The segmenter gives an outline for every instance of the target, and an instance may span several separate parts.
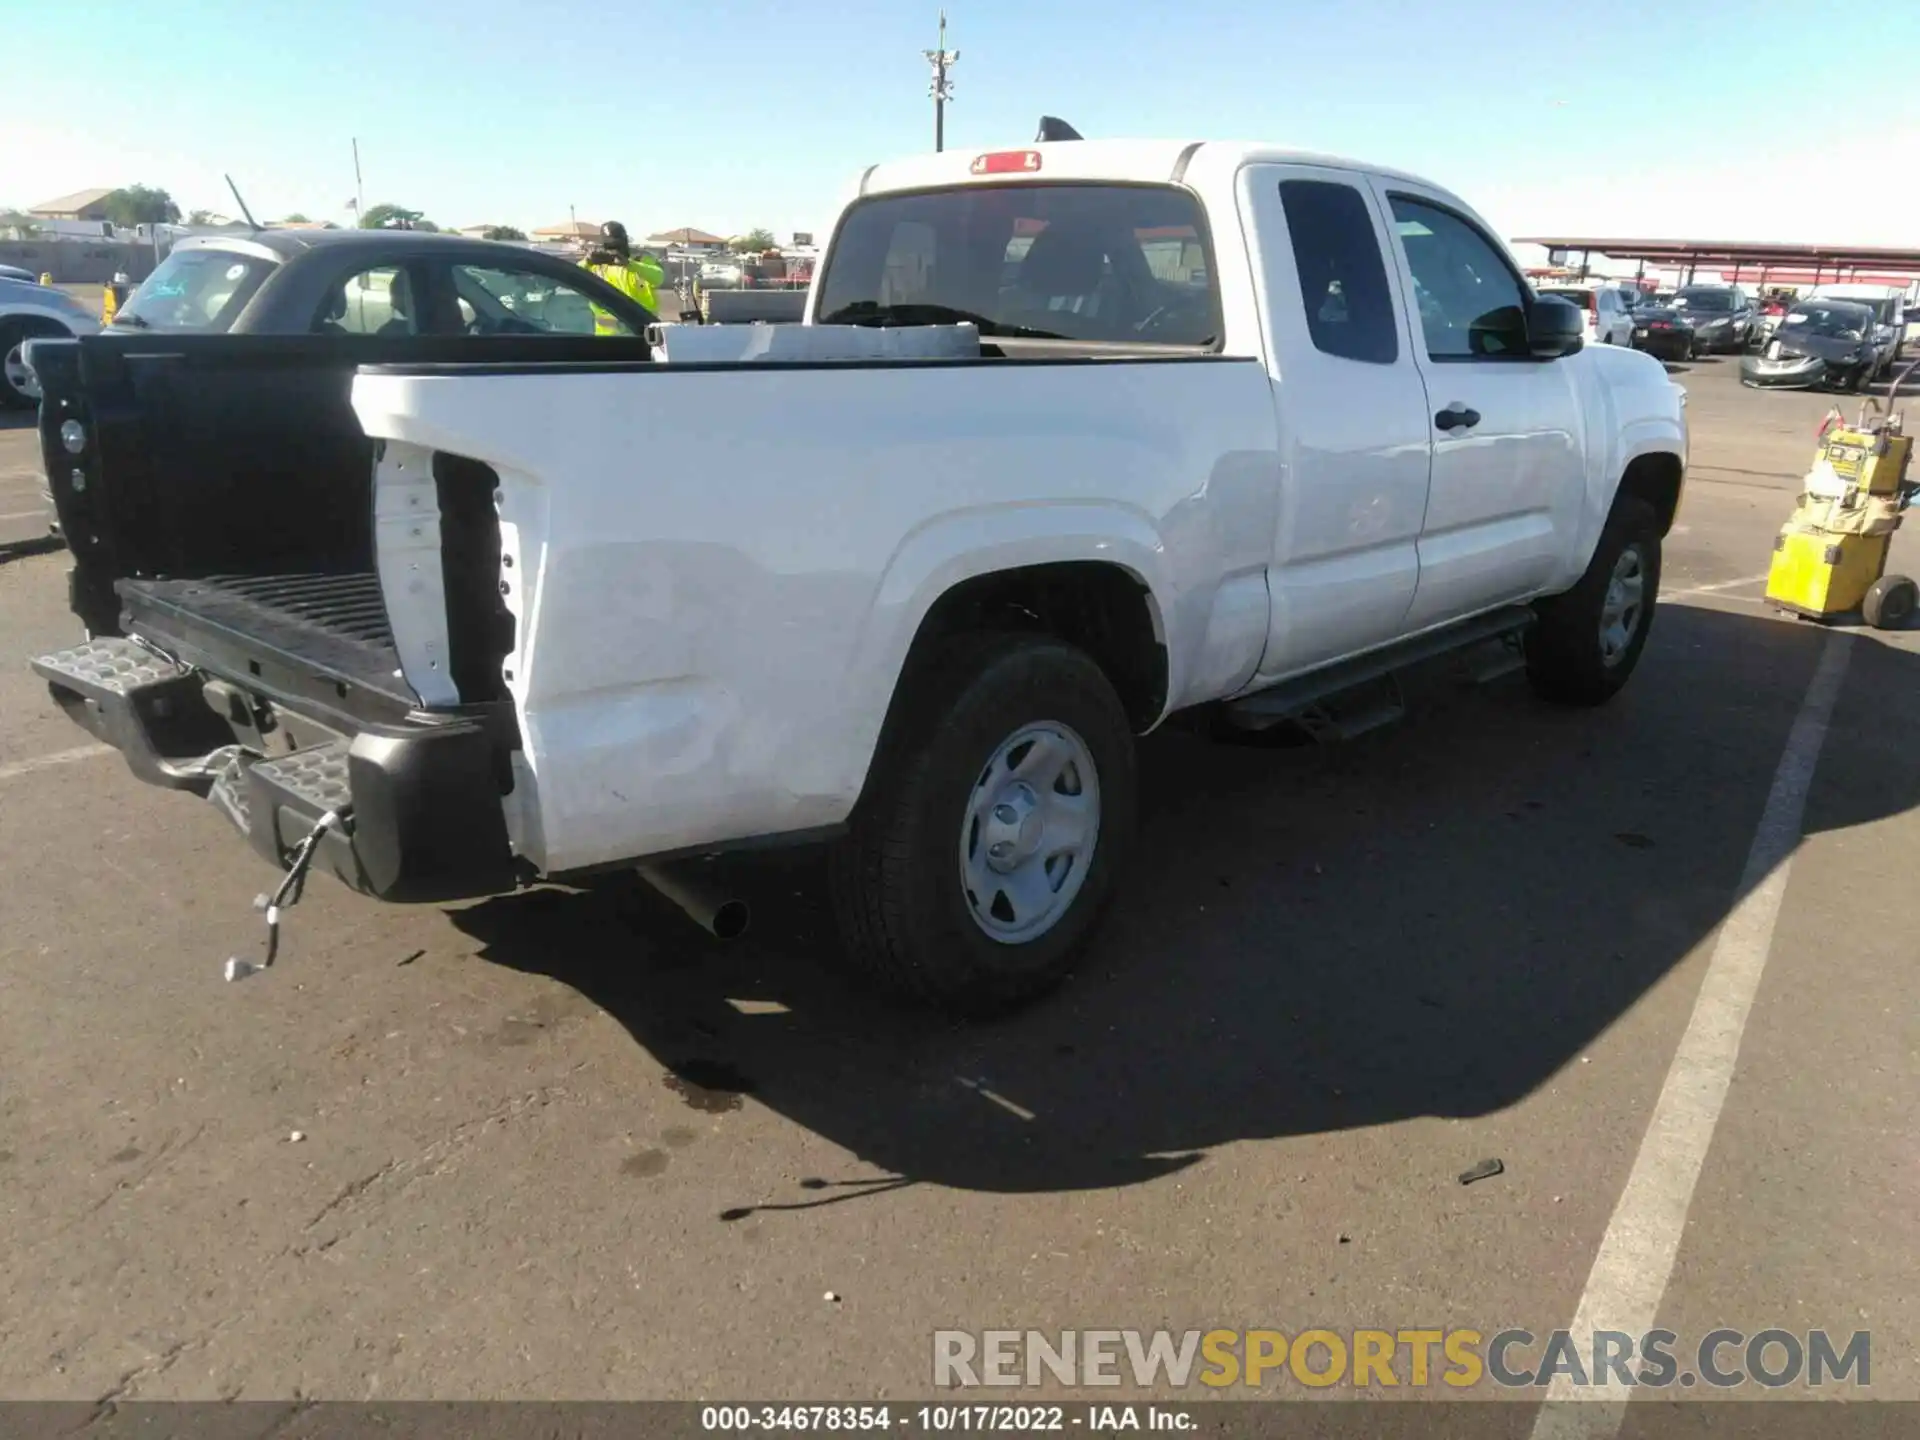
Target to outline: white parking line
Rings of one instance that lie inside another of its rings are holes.
[[[1677,599],[1689,596],[1715,593],[1738,588],[1766,581],[1769,577],[1767,571],[1756,575],[1691,587],[1670,593],[1662,598],[1669,599]]]
[[[88,745],[7,764],[0,765],[0,782],[4,782],[27,774],[108,754],[114,753],[113,747],[105,745]]]
[[[1591,1357],[1595,1330],[1614,1330],[1637,1337],[1653,1327],[1671,1274],[1692,1196],[1733,1075],[1745,1024],[1766,963],[1802,822],[1806,798],[1851,654],[1851,636],[1829,635],[1789,735],[1739,883],[1738,898],[1720,929],[1687,1029],[1677,1049],[1638,1154],[1603,1238],[1570,1329],[1577,1355]],[[1554,1377],[1531,1434],[1536,1440],[1611,1440],[1622,1424],[1629,1390],[1608,1376],[1605,1384],[1576,1389],[1562,1373]]]

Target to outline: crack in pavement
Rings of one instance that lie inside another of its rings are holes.
[[[504,1126],[520,1116],[575,1098],[565,1087],[550,1084],[511,1097],[481,1116],[462,1122],[412,1158],[390,1160],[372,1172],[347,1183],[301,1228],[309,1236],[329,1217],[342,1214],[350,1217],[370,1191],[396,1175],[401,1177],[392,1197],[396,1198],[417,1183],[443,1173],[452,1162],[490,1129]],[[279,1253],[297,1257],[330,1250],[342,1240],[367,1226],[351,1224],[316,1244],[295,1243]],[[385,1197],[375,1203],[389,1203]]]
[[[289,1290],[262,1282],[280,1261],[323,1252],[376,1222],[378,1207],[403,1194],[415,1183],[443,1173],[483,1138],[525,1116],[561,1103],[579,1103],[580,1096],[563,1085],[551,1083],[508,1097],[483,1113],[455,1125],[413,1157],[392,1160],[346,1184],[302,1225],[301,1234],[310,1236],[332,1216],[349,1217],[362,1208],[374,1211],[314,1244],[295,1241],[268,1254],[239,1281],[240,1292],[257,1297],[254,1303],[244,1303],[194,1335],[171,1343],[143,1363],[127,1370],[93,1401],[93,1413],[78,1429],[88,1429],[113,1413],[118,1403],[135,1398],[136,1390],[170,1371],[186,1354],[206,1349],[229,1330],[251,1324],[261,1307]],[[202,1135],[205,1125],[196,1126],[183,1140],[167,1136],[149,1168],[137,1179],[122,1182],[90,1205],[81,1219],[98,1212],[115,1198],[137,1189]],[[377,1194],[385,1181],[401,1176],[399,1185],[388,1194]],[[280,1418],[266,1434],[283,1427],[297,1410]],[[569,1076],[588,1066],[583,1060],[565,1071]]]
[[[175,1160],[205,1132],[206,1126],[202,1121],[183,1140],[177,1139],[178,1131],[170,1132],[164,1136],[151,1161],[139,1174],[117,1181],[111,1189],[91,1202],[70,1220],[55,1230],[55,1235],[65,1235],[96,1214],[117,1198],[136,1192]]]

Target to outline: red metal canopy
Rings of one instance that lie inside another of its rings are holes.
[[[1569,237],[1518,237],[1514,243],[1541,245],[1551,250],[1603,255],[1616,260],[1638,260],[1666,266],[1733,266],[1744,277],[1777,270],[1791,271],[1796,279],[1803,273],[1810,280],[1887,279],[1896,284],[1920,276],[1920,249],[1774,242],[1734,242],[1699,239],[1643,239],[1612,237],[1573,236]],[[1781,283],[1795,283],[1785,274],[1780,275]]]

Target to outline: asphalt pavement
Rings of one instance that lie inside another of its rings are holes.
[[[318,881],[293,913],[273,972],[228,986],[220,965],[263,939],[251,901],[269,875],[207,805],[141,785],[52,709],[24,660],[73,640],[61,552],[0,557],[0,830],[8,906],[0,953],[0,1394],[18,1398],[886,1398],[932,1394],[932,1333],[954,1329],[1559,1328],[1637,1315],[1694,1342],[1714,1329],[1871,1332],[1873,1398],[1920,1399],[1913,1092],[1920,1028],[1907,997],[1920,894],[1906,868],[1920,848],[1920,637],[1787,621],[1760,603],[1761,577],[1829,397],[1745,392],[1726,358],[1674,368],[1690,392],[1694,460],[1649,650],[1626,692],[1593,713],[1550,709],[1513,678],[1475,689],[1434,681],[1399,726],[1327,750],[1227,747],[1171,730],[1146,741],[1137,868],[1086,970],[1057,997],[1005,1023],[961,1028],[885,1006],[840,977],[813,856],[735,862],[756,928],[731,946],[712,941],[635,883],[532,892],[451,909],[386,907]],[[29,507],[32,431],[0,428],[0,515]],[[1920,537],[1897,536],[1894,567],[1920,572]],[[1501,1173],[1466,1186],[1459,1175],[1493,1157]]]

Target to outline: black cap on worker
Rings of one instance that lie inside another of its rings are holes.
[[[627,232],[623,224],[617,221],[603,222],[600,228],[600,239],[603,247],[616,253],[623,254],[628,252],[630,244]]]

